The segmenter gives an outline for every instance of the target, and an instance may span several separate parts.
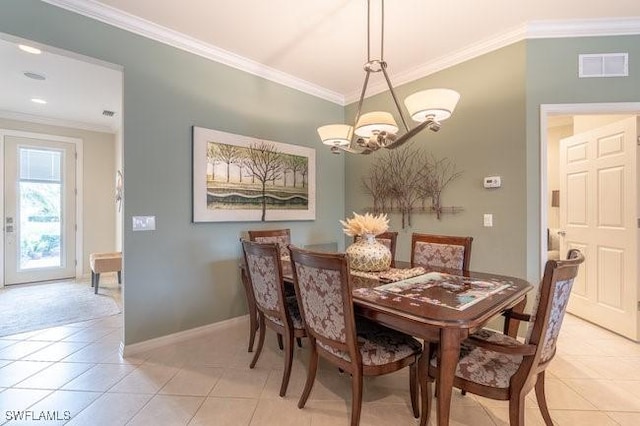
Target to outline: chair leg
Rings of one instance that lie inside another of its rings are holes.
[[[351,422],[351,426],[358,426],[360,421],[361,410],[362,402],[363,382],[363,378],[361,369],[355,369],[352,373],[352,405]]]
[[[95,274],[93,270],[91,272],[91,287],[94,287],[95,283]]]
[[[535,385],[535,392],[538,404],[542,415],[546,425],[548,426],[552,426],[553,424],[548,408],[546,400],[545,391],[545,372],[543,371],[537,375],[537,381]]]
[[[248,352],[252,352],[255,340],[256,332],[259,327],[258,325],[257,312],[255,308],[250,306],[249,310],[250,332],[248,350]]]
[[[299,348],[302,348],[302,341],[300,337],[297,337],[296,340],[297,344]]]
[[[310,338],[310,345],[311,349],[309,361],[307,377],[305,387],[301,396],[298,403],[298,408],[302,408],[304,407],[313,387],[315,380],[317,370],[318,362],[318,354],[315,339]]]
[[[98,294],[98,290],[99,284],[100,275],[99,273],[95,273],[94,293],[97,294]]]
[[[423,352],[419,360],[418,373],[421,389],[421,394],[422,404],[420,426],[427,426],[430,414],[430,410],[432,405],[432,395],[431,382],[428,376],[428,368],[430,356],[429,352]]]
[[[285,365],[279,396],[284,397],[285,396],[289,381],[292,367],[293,349],[293,335],[291,331],[284,341],[285,361]]]
[[[261,312],[258,313],[259,319],[259,334],[258,345],[256,351],[252,360],[250,364],[250,369],[254,368],[261,353],[264,344],[265,336],[265,323],[264,314]]]
[[[420,418],[419,400],[418,402],[419,396],[418,373],[418,359],[410,367],[410,392],[411,402],[413,413],[415,418]]]
[[[117,271],[117,275],[118,283],[121,284],[122,284],[122,278],[121,271]]]
[[[283,337],[282,335],[278,333],[277,336],[278,346],[280,350],[282,350],[284,349],[283,342]]]
[[[510,426],[524,426],[525,404],[525,395],[522,395],[520,391],[518,391],[513,393],[509,401],[509,420]]]

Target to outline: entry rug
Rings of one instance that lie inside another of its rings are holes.
[[[390,293],[411,299],[418,300],[458,310],[464,310],[486,298],[509,287],[509,284],[501,281],[481,280],[443,273],[432,272],[426,274],[396,282],[375,287],[375,290]]]
[[[77,322],[100,318],[120,313],[120,308],[112,297],[102,294],[96,295],[88,282],[65,281],[34,284],[6,286],[0,290],[0,311],[2,315],[0,322],[0,336],[6,336],[21,333]],[[100,284],[101,292],[108,283]]]

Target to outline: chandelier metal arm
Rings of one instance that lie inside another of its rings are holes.
[[[382,67],[381,69],[388,86],[393,99],[400,116],[401,120],[406,132],[409,132],[409,126],[408,126],[401,107],[390,79],[386,69],[386,63],[382,61]]]
[[[355,123],[357,123],[361,115],[362,106],[363,104],[366,91],[368,84],[369,79],[371,72],[370,70],[365,68],[366,72],[365,77],[360,96],[357,108],[357,110],[354,122],[354,129],[355,127]]]
[[[430,116],[426,120],[415,127],[386,146],[387,149],[394,149],[399,147],[408,141],[423,130],[423,129],[428,128],[435,132],[437,132],[440,128],[440,123],[434,120],[434,118]]]

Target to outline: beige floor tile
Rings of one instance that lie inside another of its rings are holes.
[[[579,356],[575,360],[597,374],[598,375],[589,377],[614,380],[640,380],[640,361],[633,358],[625,358],[606,356]]]
[[[147,425],[162,426],[187,425],[203,402],[205,398],[203,397],[155,395],[127,425],[130,426],[149,426]]]
[[[71,342],[84,342],[89,343],[94,342],[107,335],[115,332],[111,329],[96,329],[89,327],[87,328],[77,329],[77,332],[60,340]]]
[[[49,415],[54,416],[58,421],[53,420],[39,421],[40,424],[53,425],[61,425],[65,424],[72,418],[77,415],[86,407],[101,395],[101,393],[95,392],[67,391],[55,391],[34,405],[30,407],[30,411],[37,413],[45,412]],[[21,426],[34,425],[34,421],[25,421],[23,422],[15,422],[9,423],[13,426]]]
[[[0,350],[0,359],[7,360],[18,360],[31,354],[53,343],[49,342],[25,341],[21,341],[6,347]]]
[[[42,330],[30,337],[28,340],[35,341],[58,341],[71,336],[77,333],[81,330],[77,327],[63,326],[59,326]]]
[[[7,415],[9,411],[17,411],[26,409],[47,396],[51,391],[46,390],[14,389],[10,388],[5,390],[0,393],[0,413],[2,413],[2,417],[0,419],[3,421],[7,420]],[[13,419],[15,419],[14,413],[11,413]]]
[[[18,388],[24,388],[57,389],[61,387],[94,366],[93,364],[71,363],[55,363],[15,385]]]
[[[0,350],[12,345],[16,344],[17,342],[16,340],[0,339]]]
[[[217,367],[195,366],[184,366],[177,374],[171,378],[159,392],[161,394],[193,396],[207,396],[211,391],[223,373],[225,369]]]
[[[127,365],[111,364],[97,364],[62,387],[62,389],[67,390],[102,391],[106,391],[135,369],[135,367]]]
[[[552,374],[558,378],[582,379],[597,378],[602,378],[601,374],[597,371],[592,369],[583,363],[581,361],[581,357],[571,355],[559,354],[554,357],[547,369],[546,375]]]
[[[279,399],[261,399],[258,403],[250,423],[253,426],[311,426],[311,414],[308,410],[300,409],[291,401]]]
[[[604,411],[629,411],[640,412],[640,394],[637,393],[636,389],[640,390],[640,386],[633,386],[636,382],[626,382],[614,380],[598,380],[568,379],[565,382],[577,392],[592,403],[598,409]],[[551,409],[551,399],[549,397],[549,403]]]
[[[311,426],[324,426],[345,425],[349,424],[350,414],[350,400],[346,401],[316,401],[308,402],[307,405],[302,409],[311,415]]]
[[[20,382],[53,364],[49,362],[25,361],[16,361],[8,364],[1,368],[0,369],[0,386],[5,387],[10,387]]]
[[[266,383],[269,372],[268,370],[252,369],[248,369],[228,368],[222,375],[211,392],[210,396],[221,397],[244,398],[259,398]]]
[[[93,342],[63,359],[66,362],[73,362],[96,363],[100,362],[111,353],[118,352],[119,348],[109,343]]]
[[[4,336],[3,335],[2,339],[11,340],[26,340],[35,335],[41,332],[43,330],[37,330],[33,331],[22,333],[12,335]]]
[[[21,359],[23,360],[42,361],[59,361],[67,357],[81,349],[87,345],[86,343],[74,342],[55,342]]]
[[[177,371],[175,367],[168,367],[163,365],[149,364],[143,364],[125,377],[109,390],[109,392],[132,393],[138,393],[155,394],[175,375]]]
[[[124,425],[134,417],[151,398],[152,395],[132,394],[105,393],[88,406],[70,421],[67,425],[72,426],[115,426]]]
[[[619,424],[619,425],[624,426],[635,426],[640,425],[640,413],[635,412],[607,412],[606,414]]]
[[[553,422],[559,426],[593,425],[602,426],[616,426],[619,424],[615,421],[604,412],[577,411],[569,410],[550,410],[550,414]]]
[[[509,413],[508,402],[504,407],[490,406],[485,406],[485,410],[487,411],[497,426],[510,426],[509,417]],[[545,426],[544,420],[538,408],[536,407],[531,407],[525,406],[525,424],[528,426]]]
[[[574,386],[568,386],[564,381],[549,378],[545,380],[545,392],[547,401],[547,405],[550,410],[554,409],[567,410],[581,410],[594,411],[598,409],[593,405],[591,400],[587,398],[582,392],[577,392]],[[530,391],[529,396],[531,401],[535,401],[535,391]],[[568,382],[574,380],[572,379],[565,381]]]
[[[237,398],[222,398],[208,397],[196,413],[189,426],[245,426],[249,425],[257,405],[259,399]]]

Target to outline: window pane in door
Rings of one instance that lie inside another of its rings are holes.
[[[62,262],[61,251],[62,228],[61,223],[62,189],[61,172],[61,153],[57,151],[51,151],[22,148],[20,152],[19,206],[20,216],[20,270],[53,267],[60,267]]]

